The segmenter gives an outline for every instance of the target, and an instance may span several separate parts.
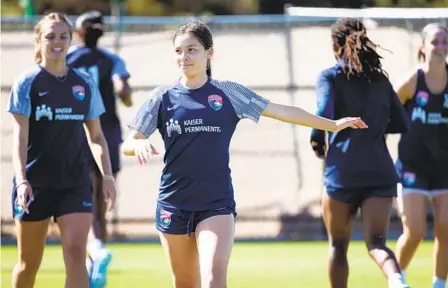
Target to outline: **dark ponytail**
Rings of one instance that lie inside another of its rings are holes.
[[[206,73],[208,77],[211,77],[212,76],[211,65],[211,61],[209,60],[207,60],[207,64]]]
[[[379,47],[368,38],[366,29],[360,20],[353,18],[342,18],[332,25],[331,32],[335,56],[338,60],[342,60],[342,67],[344,72],[348,78],[352,75],[363,76],[370,78],[377,76],[387,76],[387,73],[383,70],[381,61],[382,57],[376,52],[376,48]]]

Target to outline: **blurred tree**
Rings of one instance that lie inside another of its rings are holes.
[[[31,0],[20,0],[19,3],[23,10],[25,16],[33,16],[35,13],[35,3]]]
[[[132,15],[160,16],[166,15],[167,8],[165,2],[172,2],[169,0],[165,1],[153,0],[132,0],[130,1],[125,1],[125,9],[128,15]]]
[[[20,7],[19,2],[18,0],[1,0],[0,7],[1,5],[1,10],[0,8],[1,15],[19,15],[23,14],[23,9]]]
[[[96,1],[88,0],[63,0],[65,1],[57,0],[34,0],[36,6],[36,10],[37,14],[43,14],[50,11],[56,11],[63,12],[70,15],[77,15],[82,13],[88,10],[93,9],[100,11],[106,15],[110,15],[110,5],[109,0],[94,0]]]

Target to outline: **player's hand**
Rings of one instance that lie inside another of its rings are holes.
[[[320,159],[325,159],[326,157],[327,149],[326,145],[321,145],[315,141],[311,141],[311,145],[314,152],[317,158],[318,157]]]
[[[114,177],[110,175],[107,175],[103,177],[103,181],[102,185],[104,200],[107,203],[109,203],[109,211],[114,209],[116,200],[116,196],[117,192],[116,191],[116,186]]]
[[[17,199],[19,207],[26,213],[28,214],[29,212],[29,206],[34,199],[34,197],[31,186],[28,182],[22,182],[24,183],[19,183],[19,184],[16,189],[17,193]]]
[[[133,104],[131,95],[124,97],[121,98],[121,102],[127,107],[131,107]]]
[[[134,147],[134,152],[138,160],[140,165],[146,164],[152,156],[159,155],[159,153],[153,145],[146,139],[138,139],[140,140],[136,140],[135,149]]]
[[[344,118],[336,120],[336,130],[333,132],[337,132],[347,128],[359,129],[363,129],[368,128],[368,127],[365,122],[358,117],[347,117],[345,118]]]

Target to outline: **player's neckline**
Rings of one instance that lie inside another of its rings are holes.
[[[51,76],[57,80],[58,82],[62,83],[66,81],[67,80],[67,76],[69,72],[69,67],[67,67],[67,69],[64,75],[60,76],[57,76],[51,73],[46,69],[43,66],[39,65],[42,70],[46,72],[45,73]]]
[[[181,79],[183,78],[179,77],[177,82],[178,86],[183,90],[191,92],[200,90],[201,89],[207,85],[210,81],[210,77],[207,77],[207,80],[202,84],[204,85],[198,86],[200,87],[192,88],[188,87],[183,84],[182,85]]]

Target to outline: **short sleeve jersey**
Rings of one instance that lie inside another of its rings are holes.
[[[333,133],[328,133],[328,149],[326,159],[324,182],[327,187],[340,188],[352,188],[395,185],[398,181],[398,176],[395,170],[394,164],[385,142],[385,134],[392,131],[396,133],[406,133],[410,127],[405,111],[398,98],[389,80],[383,75],[376,75],[369,79],[365,77],[352,76],[348,79],[344,72],[340,63],[339,63],[334,66],[321,72],[316,85],[318,108],[317,115],[332,119],[339,119],[345,117],[360,117],[368,124],[368,129],[346,129]],[[313,129],[311,140],[326,146],[324,131]]]
[[[63,79],[54,76],[38,65],[31,69],[20,76],[13,85],[9,99],[8,112],[25,116],[29,119],[29,128],[27,148],[26,177],[33,187],[53,189],[64,189],[89,184],[88,156],[90,152],[83,124],[87,120],[98,118],[105,111],[104,106],[98,89],[89,75],[70,69]]]
[[[247,118],[257,122],[269,101],[240,84],[228,81],[220,81],[209,78],[206,84],[197,89],[187,89],[178,82],[169,86],[156,88],[150,97],[138,112],[130,127],[148,137],[157,129],[160,133],[164,142],[166,152],[164,156],[165,166],[162,173],[158,203],[163,206],[178,208],[190,211],[199,211],[235,205],[229,160],[229,147],[233,133],[240,119]]]
[[[111,128],[119,126],[119,118],[117,114],[116,102],[116,98],[114,90],[113,79],[115,77],[125,78],[130,77],[130,75],[123,60],[119,56],[101,48],[93,49],[86,47],[71,46],[67,58],[67,63],[72,67],[88,73],[97,84],[103,99],[106,111],[101,117],[103,129]]]

